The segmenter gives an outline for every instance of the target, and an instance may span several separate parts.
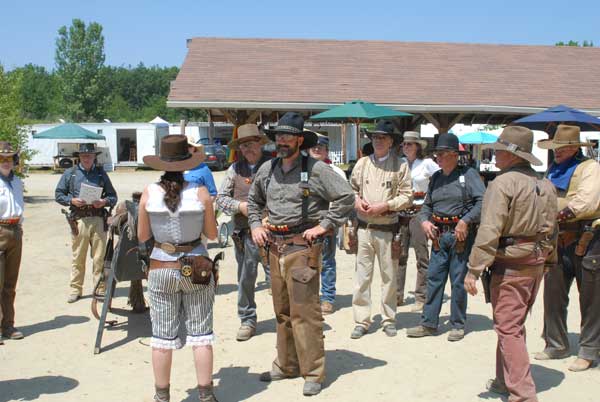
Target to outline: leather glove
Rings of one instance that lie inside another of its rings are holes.
[[[565,208],[558,212],[557,219],[558,222],[561,223],[575,218],[576,217],[572,210],[571,210],[567,207],[565,207]]]

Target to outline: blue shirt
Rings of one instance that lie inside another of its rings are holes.
[[[212,173],[208,167],[205,163],[201,163],[199,166],[184,173],[184,180],[190,182],[199,184],[206,187],[211,197],[217,195],[217,191],[214,179]]]
[[[84,170],[79,163],[78,165],[68,169],[63,174],[55,190],[55,199],[60,205],[69,206],[72,198],[78,198],[80,189],[82,183],[92,184],[103,188],[102,197],[108,201],[107,206],[111,207],[116,205],[117,201],[117,194],[107,174],[102,168],[98,167],[94,164],[89,171]]]

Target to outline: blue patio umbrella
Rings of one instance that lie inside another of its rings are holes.
[[[474,132],[466,133],[459,136],[459,142],[462,144],[483,144],[492,143],[496,142],[498,137],[490,133],[485,132],[481,131],[476,131]]]
[[[509,125],[518,125],[527,127],[534,130],[546,131],[552,137],[556,130],[557,125],[563,123],[579,126],[582,131],[600,131],[600,119],[594,116],[579,110],[563,105],[559,105],[538,113],[515,120]]]

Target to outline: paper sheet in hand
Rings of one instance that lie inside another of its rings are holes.
[[[95,201],[100,200],[102,193],[102,187],[91,185],[82,182],[80,190],[79,198],[83,200],[88,204],[92,204]]]

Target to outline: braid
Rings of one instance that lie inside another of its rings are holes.
[[[183,187],[184,180],[182,172],[166,172],[160,177],[159,185],[164,189],[165,193],[164,200],[167,207],[171,212],[175,212],[179,204],[181,198],[181,194]]]

